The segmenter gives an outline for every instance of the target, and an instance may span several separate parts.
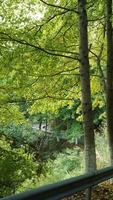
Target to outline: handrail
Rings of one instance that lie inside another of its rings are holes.
[[[96,185],[109,179],[113,178],[113,167],[109,167],[99,170],[98,169],[95,173],[82,175],[77,177],[75,177],[62,181],[60,181],[56,183],[47,185],[48,186],[39,187],[38,189],[34,189],[21,193],[7,197],[0,199],[3,200],[58,200],[72,195],[77,192],[81,191]]]

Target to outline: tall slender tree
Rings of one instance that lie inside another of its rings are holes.
[[[107,0],[106,3],[106,17],[107,33],[107,117],[108,133],[109,143],[110,155],[111,165],[113,165],[113,35],[112,18],[112,0]]]
[[[85,143],[85,163],[86,171],[87,173],[92,172],[94,172],[96,169],[96,158],[95,147],[94,130],[93,126],[92,109],[91,95],[90,82],[90,70],[89,59],[88,52],[89,54],[88,45],[88,35],[87,26],[88,28],[87,19],[86,0],[78,0],[79,21],[79,26],[80,32],[79,30],[80,48],[80,72],[81,82],[82,100],[82,108],[84,125]]]

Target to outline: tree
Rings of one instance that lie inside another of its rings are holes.
[[[3,135],[0,139],[0,186],[1,184],[0,191],[0,196],[4,197],[5,196],[13,194],[18,191],[19,187],[23,188],[22,187],[22,185],[27,179],[33,181],[33,176],[35,177],[36,175],[37,165],[33,160],[33,155],[31,154],[27,154],[25,151],[25,150],[24,146],[20,148],[13,148],[11,144],[12,141],[10,140],[8,141]]]
[[[112,18],[112,0],[107,0],[106,3],[106,18],[107,34],[107,119],[108,131],[109,143],[110,155],[111,165],[113,165],[113,35]]]
[[[92,157],[90,153],[87,154],[91,160],[90,165],[87,159],[87,169],[93,170],[95,167],[95,161],[94,138],[92,118],[91,91],[90,93],[90,76],[92,85],[94,85],[92,91],[92,95],[97,96],[94,98],[93,105],[101,104],[102,100],[102,96],[98,96],[98,92],[102,92],[102,89],[100,85],[100,79],[95,60],[93,51],[100,52],[100,49],[97,45],[97,40],[99,44],[99,40],[101,33],[101,18],[100,18],[103,8],[102,1],[93,3],[88,1],[86,6],[86,1],[79,1],[79,5],[80,14],[77,9],[78,7],[77,1],[59,1],[58,4],[54,1],[50,0],[46,1],[42,0],[36,1],[30,1],[30,7],[26,1],[25,3],[11,2],[6,1],[5,5],[8,12],[7,16],[3,9],[2,12],[4,17],[2,29],[0,33],[0,36],[2,44],[2,60],[4,60],[4,56],[8,55],[6,61],[7,61],[2,68],[4,69],[2,74],[4,83],[1,88],[5,88],[5,95],[2,91],[2,96],[1,101],[3,105],[15,105],[22,101],[23,97],[26,101],[31,103],[30,113],[45,112],[55,112],[60,107],[62,107],[68,104],[73,104],[74,100],[81,98],[80,87],[79,89],[80,81],[80,77],[81,75],[82,93],[82,104],[85,126],[84,125],[87,138],[88,152],[91,146],[94,160],[94,166],[92,163]],[[38,4],[42,12],[42,17],[37,20],[36,15],[36,10]],[[80,26],[80,43],[81,47],[79,55],[79,44],[78,39],[79,35],[78,16],[79,14]],[[88,41],[87,34],[87,20],[91,22],[89,28],[90,32]],[[93,26],[95,27],[95,21],[99,31],[95,28],[95,40],[92,38]],[[81,9],[86,12],[86,8],[88,13],[88,19],[85,12],[82,15]],[[89,73],[89,58],[90,60],[91,69]],[[5,74],[7,81],[4,80],[4,74]],[[85,37],[83,37],[83,31],[85,31]],[[5,64],[9,65],[8,66],[6,71]],[[86,91],[88,92],[88,96],[85,95]],[[11,11],[8,10],[10,4]],[[10,75],[6,75],[8,70]],[[83,27],[81,22],[85,23]],[[90,51],[90,57],[87,56]],[[8,93],[6,92],[6,88],[8,88]],[[80,73],[79,70],[79,62],[80,64]],[[89,130],[91,127],[91,135]],[[26,14],[31,12],[31,15]],[[90,47],[88,49],[88,42]],[[91,16],[92,12],[94,16]],[[83,68],[85,65],[85,71]],[[82,73],[84,73],[82,77]]]
[[[96,170],[96,159],[95,146],[94,131],[92,113],[91,92],[90,85],[90,68],[88,54],[89,54],[88,45],[87,23],[86,1],[86,0],[78,0],[79,21],[80,35],[80,69],[81,83],[82,101],[82,106],[84,125],[84,131],[85,137],[84,135],[85,141],[85,160],[86,172],[88,173]]]
[[[87,15],[86,4],[86,0],[78,0],[79,21],[80,35],[80,71],[81,83],[82,101],[82,111],[83,115],[84,133],[85,151],[85,163],[86,173],[90,173],[95,171],[96,169],[96,157],[95,148],[94,129],[93,125],[92,108],[91,98],[90,79],[90,73],[89,69],[90,69],[88,54],[89,54],[88,46],[88,42],[87,23]],[[91,190],[89,189],[86,194],[86,199],[91,199]]]

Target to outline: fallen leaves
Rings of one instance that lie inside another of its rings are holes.
[[[103,184],[92,189],[92,193],[91,200],[113,200],[113,185],[108,183],[104,183],[106,184]],[[83,190],[82,192],[78,192],[72,196],[70,197],[65,198],[62,200],[85,200],[85,193]]]

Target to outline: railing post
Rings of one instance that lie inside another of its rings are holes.
[[[85,200],[91,200],[91,196],[92,188],[91,187],[89,188],[85,191]]]

